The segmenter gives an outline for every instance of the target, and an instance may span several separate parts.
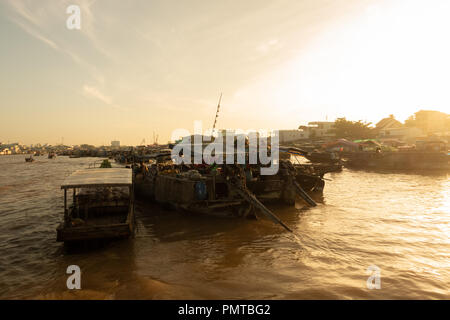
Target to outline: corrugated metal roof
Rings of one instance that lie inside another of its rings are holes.
[[[61,185],[61,189],[87,187],[114,186],[128,186],[132,184],[132,170],[127,168],[97,168],[93,169],[84,169],[78,170],[74,172],[64,180],[63,184]]]

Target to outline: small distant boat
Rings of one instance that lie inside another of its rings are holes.
[[[52,159],[56,158],[56,154],[54,152],[50,152],[48,155],[48,159]]]
[[[106,159],[104,160],[103,161],[100,166],[100,168],[112,168],[112,166],[110,162]]]
[[[35,161],[33,157],[31,156],[26,158],[25,159],[26,162],[31,162]]]

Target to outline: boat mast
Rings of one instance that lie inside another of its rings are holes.
[[[219,114],[220,109],[220,105],[222,97],[222,93],[221,92],[217,107],[216,112],[216,113],[212,129],[212,133],[211,135],[213,136],[215,129],[215,128]]]

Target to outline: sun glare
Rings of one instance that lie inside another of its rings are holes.
[[[402,121],[420,109],[435,109],[445,112],[450,111],[450,95],[447,87],[450,80],[450,44],[446,36],[450,26],[450,21],[447,16],[450,9],[450,1],[386,1],[369,6],[358,15],[350,19],[345,23],[331,23],[319,37],[300,52],[297,58],[265,76],[251,91],[265,92],[268,104],[283,106],[283,116],[288,118],[298,114],[299,108],[307,108],[315,117],[324,118],[326,114],[330,120],[347,114],[356,119],[376,121],[392,113]],[[318,108],[322,114],[314,114]]]

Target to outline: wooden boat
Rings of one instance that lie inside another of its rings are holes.
[[[104,159],[100,165],[100,168],[112,168],[112,166],[108,159],[105,159],[105,161]]]
[[[397,152],[358,152],[348,153],[345,155],[346,161],[346,166],[352,168],[378,169],[397,170],[450,170],[450,155],[445,152],[404,151],[399,151]]]
[[[243,166],[234,164],[212,165],[175,165],[170,163],[154,164],[143,170],[138,169],[136,176],[136,192],[161,204],[186,211],[210,215],[239,217],[255,217],[254,207],[261,207],[262,203],[276,202],[291,205],[295,204],[295,200],[297,195],[303,198],[310,206],[316,206],[315,202],[310,198],[294,178],[295,169],[290,162],[282,160],[280,164],[280,171],[275,175],[260,175],[261,165],[249,165]],[[256,205],[255,199],[261,203]]]
[[[132,170],[124,168],[96,168],[92,169],[82,169],[75,172],[66,179],[60,188],[64,190],[64,221],[57,228],[57,241],[70,242],[99,239],[125,238],[133,234],[134,228],[134,192],[132,180]],[[73,190],[72,204],[68,207],[68,201],[67,196],[68,190]]]
[[[26,158],[25,159],[26,162],[32,162],[36,160],[31,156]]]
[[[324,158],[327,159],[332,159],[336,162],[330,162],[324,161],[324,163],[311,163],[307,164],[296,161],[291,165],[285,161],[290,161],[292,156],[299,156],[304,157],[313,162],[310,158],[313,153],[309,152],[304,149],[293,147],[279,147],[281,161],[289,164],[289,166],[296,182],[308,193],[319,195],[323,194],[323,192],[325,185],[324,175],[329,172],[334,172],[341,171],[343,166],[339,157],[329,155]]]
[[[330,164],[339,163],[340,161],[339,155],[337,153],[324,151],[314,151],[316,152],[311,152],[304,156],[312,163],[323,163]]]

